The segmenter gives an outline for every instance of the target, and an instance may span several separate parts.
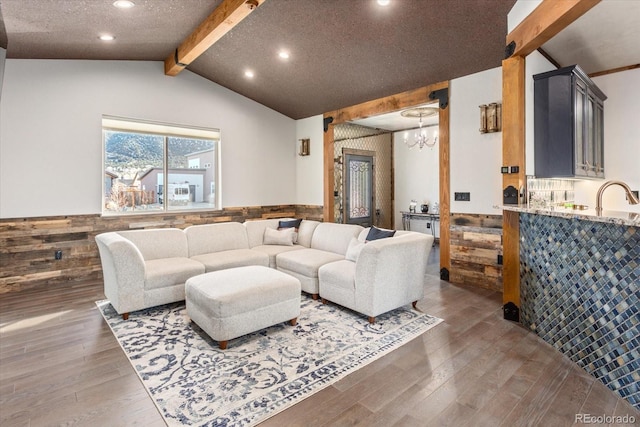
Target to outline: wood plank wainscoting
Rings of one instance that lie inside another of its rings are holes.
[[[451,247],[451,265],[450,282],[457,284],[462,284],[502,292],[503,288],[503,275],[502,266],[498,261],[498,256],[503,254],[502,239],[502,215],[460,214],[452,214],[450,223]]]
[[[61,286],[70,282],[84,282],[89,280],[102,278],[101,264],[95,240],[96,235],[104,232],[121,230],[170,227],[185,228],[191,225],[230,221],[243,222],[247,220],[284,217],[292,217],[317,220],[322,221],[323,211],[322,206],[301,205],[277,205],[269,206],[233,207],[211,212],[175,213],[168,213],[103,217],[99,214],[25,218],[0,219],[0,294],[34,288]],[[55,250],[63,250],[62,260],[55,260]]]

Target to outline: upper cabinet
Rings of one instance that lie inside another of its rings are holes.
[[[534,76],[534,118],[535,176],[542,178],[565,177],[590,178],[604,178],[603,103],[607,96],[601,91],[578,65],[574,65]]]

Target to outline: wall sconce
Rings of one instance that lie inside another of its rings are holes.
[[[497,132],[501,130],[501,104],[496,103],[492,103],[487,105],[480,105],[480,127],[479,131],[482,133],[486,133]]]
[[[299,153],[297,153],[301,156],[306,156],[310,155],[310,139],[308,138],[306,139],[300,139],[299,142]]]

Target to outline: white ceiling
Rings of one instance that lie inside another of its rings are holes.
[[[588,74],[598,73],[623,67],[638,66],[640,62],[640,0],[603,0],[541,47],[542,49],[562,67],[577,64]],[[411,129],[417,127],[417,119],[402,117],[400,111],[353,121],[354,123],[364,126],[392,131]],[[425,124],[438,124],[438,116],[423,119]]]

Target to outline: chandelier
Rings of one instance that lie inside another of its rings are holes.
[[[423,128],[423,117],[429,117],[438,114],[438,109],[430,107],[419,107],[406,110],[401,112],[401,116],[411,118],[419,117],[419,128],[416,133],[413,140],[409,139],[408,133],[405,133],[404,140],[405,144],[411,149],[417,146],[421,151],[425,146],[432,147],[437,143],[438,137],[437,131],[435,131],[432,138],[427,138],[427,130]]]

